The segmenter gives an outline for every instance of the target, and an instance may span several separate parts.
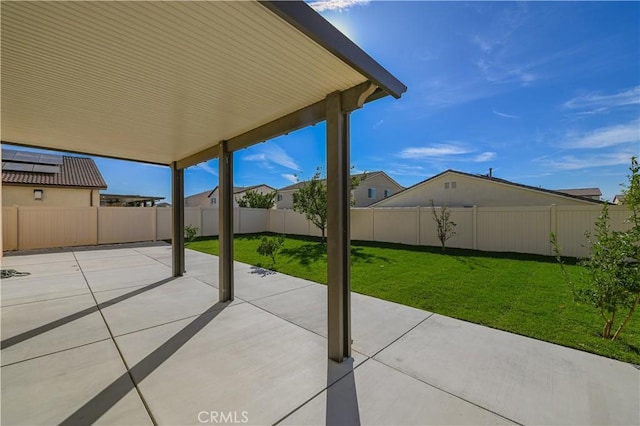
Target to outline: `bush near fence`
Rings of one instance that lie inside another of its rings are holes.
[[[162,240],[171,238],[171,209],[160,207],[129,208],[125,207],[12,207],[2,207],[3,250],[17,250]],[[551,206],[534,207],[472,208],[451,208],[451,219],[457,224],[456,235],[446,243],[450,247],[489,251],[515,252],[548,255],[554,254],[548,237],[551,232],[556,233],[564,255],[578,257],[587,255],[585,231],[593,231],[593,225],[601,210],[599,206]],[[387,242],[414,245],[439,246],[430,207],[413,207],[409,208],[351,208],[351,239],[356,240]],[[240,234],[266,232],[285,234],[321,236],[320,231],[302,215],[291,210],[275,210],[234,208],[234,233]],[[199,227],[198,236],[214,236],[218,234],[218,208],[186,207],[184,224]],[[624,229],[629,212],[624,206],[612,206],[610,210],[613,229]]]

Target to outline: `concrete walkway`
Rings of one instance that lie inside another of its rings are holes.
[[[157,245],[3,257],[1,266],[31,273],[27,276],[4,279],[1,285],[1,418],[2,424],[197,424],[418,424],[603,424],[640,425],[640,371],[632,365],[357,294],[352,294],[354,358],[339,365],[326,359],[326,286],[236,263],[236,300],[229,304],[217,303],[217,257],[186,250],[188,275],[179,279],[170,279],[171,247]]]

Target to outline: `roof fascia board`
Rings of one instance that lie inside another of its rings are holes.
[[[228,140],[227,144],[229,151],[236,151],[267,140],[289,133],[325,120],[326,116],[326,99],[322,100],[272,121]],[[362,102],[370,102],[386,95],[382,90],[375,91],[365,99],[361,97],[371,89],[371,82],[364,82],[341,93],[343,112],[348,113],[362,107]],[[177,168],[183,169],[209,160],[218,156],[219,150],[219,143],[177,162]]]
[[[73,154],[78,154],[87,156],[91,156],[103,158],[110,159],[148,164],[157,166],[161,166],[170,167],[170,164],[161,163],[142,160],[123,157],[106,155],[104,154],[99,154],[86,151],[74,151],[66,149],[49,147],[26,143],[9,141],[5,140],[1,140],[0,143],[5,145],[38,149],[49,151]]]
[[[109,187],[105,186],[85,186],[63,185],[56,184],[36,183],[30,183],[8,182],[2,181],[2,186],[10,186],[33,187],[51,187],[67,189],[72,189],[95,190],[105,190]]]
[[[330,52],[374,83],[388,94],[397,99],[406,91],[407,87],[347,37],[303,1],[260,1],[261,4]]]

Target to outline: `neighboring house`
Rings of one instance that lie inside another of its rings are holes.
[[[201,192],[185,198],[185,207],[218,207],[219,203],[219,190],[217,186],[212,190]],[[243,197],[246,192],[250,190],[263,194],[270,193],[276,191],[273,187],[265,184],[258,184],[260,185],[246,186],[247,187],[240,186],[234,187],[234,207],[238,206],[237,200]]]
[[[233,188],[234,207],[238,207],[238,203],[237,200],[243,197],[247,191],[252,191],[264,194],[275,192],[275,188],[265,184],[242,187],[241,186]],[[219,203],[219,189],[217,186],[214,190],[209,193],[209,202],[211,207],[217,207]]]
[[[449,169],[373,205],[371,207],[406,207],[429,206],[432,199],[437,206],[446,205],[452,207],[495,207],[561,205],[585,205],[602,204],[599,200],[516,183],[507,180],[485,175],[477,175]]]
[[[625,195],[620,194],[616,194],[618,195],[615,195],[612,201],[613,204],[617,205],[624,204],[625,202]]]
[[[564,193],[571,195],[578,196],[586,198],[591,198],[591,199],[600,201],[602,196],[602,191],[598,188],[576,188],[572,189],[557,189],[554,191]]]
[[[145,196],[135,195],[106,194],[105,194],[100,194],[100,206],[136,207],[151,207],[155,206],[157,201],[164,199],[164,197]]]
[[[107,185],[93,159],[84,157],[77,157],[38,153],[6,149],[2,149],[2,206],[16,205],[23,206],[58,206],[73,207],[100,206],[99,191],[106,189]]]
[[[354,177],[361,177],[365,174],[365,177],[356,188],[353,192],[355,203],[354,207],[365,207],[391,196],[404,189],[403,187],[390,177],[383,171],[376,171],[363,174],[351,175]],[[293,194],[306,182],[299,182],[279,189],[276,198],[276,209],[293,209]]]
[[[185,207],[209,207],[210,205],[208,196],[211,192],[211,189],[206,191],[202,192],[189,196],[185,197],[185,201],[184,203]]]

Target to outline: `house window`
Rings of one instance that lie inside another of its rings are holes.
[[[368,188],[368,197],[369,199],[373,199],[376,198],[376,192],[375,188]]]
[[[277,201],[282,201],[283,197],[282,194],[277,194]]]
[[[43,200],[43,190],[39,189],[35,189],[34,192],[34,200]]]
[[[456,182],[451,182],[451,188],[454,189],[456,188]]]
[[[390,191],[386,189],[384,191],[384,198],[385,198],[389,197],[390,193]]]
[[[450,184],[449,182],[445,182],[444,184],[444,188],[447,189],[449,189],[450,185]]]
[[[217,204],[216,203],[216,197],[212,197],[211,200],[211,205]]]

